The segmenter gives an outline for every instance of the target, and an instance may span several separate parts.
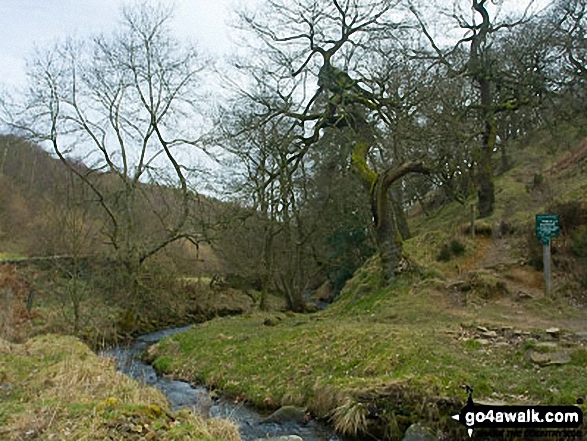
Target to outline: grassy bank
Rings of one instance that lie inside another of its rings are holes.
[[[210,440],[240,440],[239,436],[234,426],[227,421],[214,419],[206,420],[186,411],[171,413],[165,398],[159,391],[143,385],[117,372],[112,360],[98,357],[85,345],[75,338],[54,335],[38,336],[22,344],[10,344],[0,339],[0,439],[12,440],[31,439],[59,440],[132,439],[189,440],[195,439]]]
[[[537,404],[574,404],[578,398],[585,396],[584,377],[587,349],[579,331],[587,321],[586,312],[568,306],[565,301],[543,298],[530,286],[526,286],[536,297],[520,299],[516,295],[520,280],[533,281],[540,273],[528,268],[515,266],[502,269],[501,277],[487,270],[470,279],[458,280],[459,267],[473,267],[473,262],[482,262],[493,244],[482,238],[467,244],[467,252],[461,257],[402,276],[387,288],[380,289],[377,266],[374,260],[361,269],[347,285],[340,298],[326,311],[310,315],[254,315],[213,320],[163,341],[152,351],[156,368],[180,377],[202,382],[261,407],[271,408],[288,404],[304,406],[316,416],[331,419],[337,429],[345,433],[368,432],[377,437],[398,437],[412,422],[423,421],[436,430],[454,437],[465,434],[449,417],[461,408],[467,398],[461,385],[472,385],[477,401]],[[534,363],[541,351],[552,351],[564,356],[564,363]],[[556,326],[562,330],[553,337],[545,331]],[[461,282],[472,285],[464,292],[457,288]],[[410,245],[415,249],[422,247],[421,238]]]

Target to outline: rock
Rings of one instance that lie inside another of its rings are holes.
[[[535,344],[533,349],[540,352],[555,352],[558,348],[558,347],[557,343],[551,342],[539,342]]]
[[[415,423],[410,426],[405,433],[402,441],[437,441],[437,439],[431,432],[431,431],[419,423]]]
[[[508,403],[504,401],[499,399],[488,398],[486,399],[475,399],[475,404],[477,405],[498,406],[504,406],[508,405]]]
[[[540,366],[561,365],[567,364],[571,362],[571,357],[566,353],[561,351],[557,352],[550,352],[546,353],[538,352],[534,350],[530,349],[526,354],[526,359],[531,362]]]
[[[560,336],[560,329],[555,327],[547,329],[546,328],[546,333],[552,337],[555,338],[559,338]]]
[[[483,326],[478,326],[476,327],[477,331],[484,333],[489,332],[489,329]]]
[[[486,331],[488,332],[483,332],[481,335],[486,338],[496,338],[498,335],[496,331]]]
[[[491,342],[489,340],[485,339],[476,339],[475,341],[481,345],[483,346],[487,346],[491,344]]]
[[[587,341],[587,332],[582,332],[580,331],[575,333],[575,337],[579,340],[583,341]]]
[[[330,303],[333,299],[333,294],[334,294],[333,290],[329,281],[326,281],[315,291],[314,296],[317,300]]]
[[[557,352],[550,354],[551,358],[549,363],[547,364],[550,365],[562,365],[567,364],[571,362],[571,358],[567,353],[561,352]]]
[[[308,422],[309,416],[304,409],[294,406],[283,406],[272,414],[265,418],[261,420],[260,424],[271,423],[281,424],[287,422],[294,422],[298,424],[304,424]]]
[[[517,299],[522,300],[527,300],[532,299],[535,297],[527,292],[521,290],[517,292]]]
[[[268,317],[264,320],[263,324],[266,326],[276,326],[278,325],[280,321],[279,318],[275,317]]]
[[[314,313],[319,311],[319,309],[317,305],[313,303],[307,303],[305,306],[305,311],[308,313]]]
[[[550,361],[550,354],[543,353],[532,350],[529,350],[526,354],[526,359],[531,362],[538,365],[542,366],[546,366]]]
[[[210,395],[206,389],[198,389],[195,393],[197,401],[197,405],[196,407],[197,413],[201,414],[204,418],[210,418],[211,413],[211,409],[213,405],[212,399]]]
[[[253,440],[256,441],[302,441],[304,440],[300,437],[296,435],[289,435],[285,436],[282,436],[266,438],[260,438]]]

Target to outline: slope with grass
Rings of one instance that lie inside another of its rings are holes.
[[[466,433],[449,417],[461,408],[467,397],[461,386],[472,385],[476,401],[537,404],[573,404],[585,395],[584,373],[587,362],[587,313],[580,280],[570,277],[571,268],[580,268],[583,262],[571,253],[574,234],[582,228],[568,213],[563,216],[563,236],[554,242],[555,298],[543,297],[541,272],[532,266],[533,214],[571,205],[581,214],[586,207],[587,174],[580,172],[587,162],[587,144],[582,143],[567,155],[551,155],[545,146],[518,154],[517,166],[498,178],[497,209],[493,216],[478,223],[475,239],[466,234],[469,210],[454,202],[428,218],[412,219],[419,234],[406,243],[405,251],[413,268],[383,288],[376,258],[371,259],[346,285],[341,295],[328,310],[311,315],[282,314],[269,316],[260,314],[214,320],[163,341],[151,352],[156,368],[180,377],[200,381],[261,407],[272,408],[288,404],[304,406],[316,417],[329,418],[338,430],[347,434],[368,433],[377,438],[398,439],[410,424],[421,421],[449,439],[460,439]],[[438,259],[443,245],[448,251],[446,258]]]
[[[224,420],[203,419],[187,411],[171,412],[165,398],[161,392],[138,383],[116,371],[112,360],[100,358],[90,351],[88,347],[75,338],[53,335],[45,335],[30,340],[22,344],[13,344],[0,340],[0,439],[12,440],[31,439],[59,440],[66,439],[84,440],[107,439],[214,440],[240,440],[236,427]]]

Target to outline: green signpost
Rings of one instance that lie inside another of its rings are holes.
[[[536,214],[536,234],[541,242],[546,245],[550,243],[550,237],[555,237],[560,235],[560,220],[559,215],[553,214]]]
[[[552,290],[551,265],[551,255],[550,238],[555,237],[560,235],[560,219],[558,214],[537,214],[535,227],[537,236],[543,245],[543,263],[544,269],[545,291],[546,295],[550,297]]]

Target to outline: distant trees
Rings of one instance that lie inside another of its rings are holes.
[[[476,111],[478,123],[474,133],[470,135],[473,139],[479,139],[480,145],[473,159],[476,184],[478,191],[478,209],[480,217],[487,217],[493,213],[495,200],[493,154],[497,150],[498,130],[497,124],[498,115],[504,112],[512,112],[530,103],[531,98],[536,92],[529,83],[520,83],[511,69],[513,64],[507,59],[508,54],[500,49],[498,34],[511,30],[528,22],[528,17],[532,2],[525,5],[526,9],[517,18],[500,20],[497,17],[501,4],[494,5],[484,0],[468,0],[464,2],[455,2],[452,16],[457,26],[464,34],[455,44],[448,47],[439,45],[421,14],[415,7],[411,8],[430,47],[429,60],[445,68],[447,76],[459,76],[469,79],[474,87],[467,106]],[[474,10],[474,15],[469,19],[468,8]],[[535,66],[522,66],[531,70]],[[493,18],[491,8],[495,14]]]
[[[182,164],[182,153],[199,145],[193,129],[193,122],[198,114],[200,79],[207,61],[192,47],[182,45],[172,37],[170,26],[171,11],[162,7],[148,7],[144,5],[141,9],[124,9],[122,27],[111,36],[99,36],[79,42],[69,40],[48,51],[40,53],[29,67],[30,86],[24,109],[13,116],[11,126],[34,140],[49,143],[52,151],[88,189],[102,216],[101,233],[128,274],[130,297],[136,297],[138,290],[138,275],[143,262],[179,238],[196,242],[202,239],[202,233],[190,219],[190,212],[194,206],[188,183],[189,168]],[[70,159],[76,155],[90,167],[79,167]]]

